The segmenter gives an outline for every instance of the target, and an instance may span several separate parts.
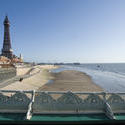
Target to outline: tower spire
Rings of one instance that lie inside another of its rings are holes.
[[[3,56],[7,57],[11,59],[13,56],[11,45],[10,35],[9,26],[10,28],[10,23],[7,15],[5,16],[4,25],[4,38],[2,52],[2,56]]]
[[[4,24],[9,24],[9,20],[7,14],[5,17]]]

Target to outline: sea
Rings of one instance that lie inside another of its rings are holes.
[[[96,84],[103,88],[105,92],[125,92],[125,63],[91,63],[93,64],[88,64],[72,65],[73,64],[69,65],[63,65],[59,68],[51,71],[57,73],[65,70],[75,70],[83,72],[90,76],[91,78],[94,82]]]

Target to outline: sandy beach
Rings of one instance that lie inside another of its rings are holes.
[[[39,90],[44,91],[77,91],[92,92],[99,92],[103,91],[103,89],[94,83],[88,75],[82,72],[73,70],[66,70],[64,71],[63,71],[59,73],[51,73],[51,74],[53,77],[53,82],[51,83],[46,84],[42,86]]]
[[[86,74],[82,72],[73,70],[66,70],[58,73],[54,73],[50,72],[51,69],[58,68],[58,66],[48,65],[43,65],[39,66],[35,66],[31,72],[28,73],[33,73],[39,70],[40,70],[40,72],[28,78],[27,78],[20,82],[21,81],[17,81],[13,83],[0,89],[5,90],[31,90],[48,91],[76,91],[93,92],[99,92],[103,91],[103,89],[97,85],[92,81],[91,77],[90,77]],[[20,69],[19,73],[22,74],[26,73],[26,69],[24,69],[24,71]],[[50,81],[52,82],[47,82]]]

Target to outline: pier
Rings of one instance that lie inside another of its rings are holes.
[[[73,92],[67,91],[69,92],[63,91],[65,92],[39,91],[16,91],[4,90],[0,90],[0,122],[6,120],[4,121],[8,122],[7,117],[11,121],[22,120],[22,122],[61,122],[59,121],[67,122],[65,121],[71,122],[75,121],[76,122],[92,122],[90,121],[99,122],[109,122],[107,121],[114,122],[121,122],[125,121],[125,93],[107,93],[103,92],[99,93],[83,92]],[[15,116],[19,118],[15,120]]]

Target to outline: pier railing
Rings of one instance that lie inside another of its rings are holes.
[[[104,114],[111,119],[115,119],[114,113],[125,113],[125,93],[107,93],[103,92],[99,93],[83,92],[57,92],[37,91],[16,91],[4,90],[0,90],[0,113],[26,113],[26,119],[30,119],[32,116],[32,114],[97,114],[102,113]]]

